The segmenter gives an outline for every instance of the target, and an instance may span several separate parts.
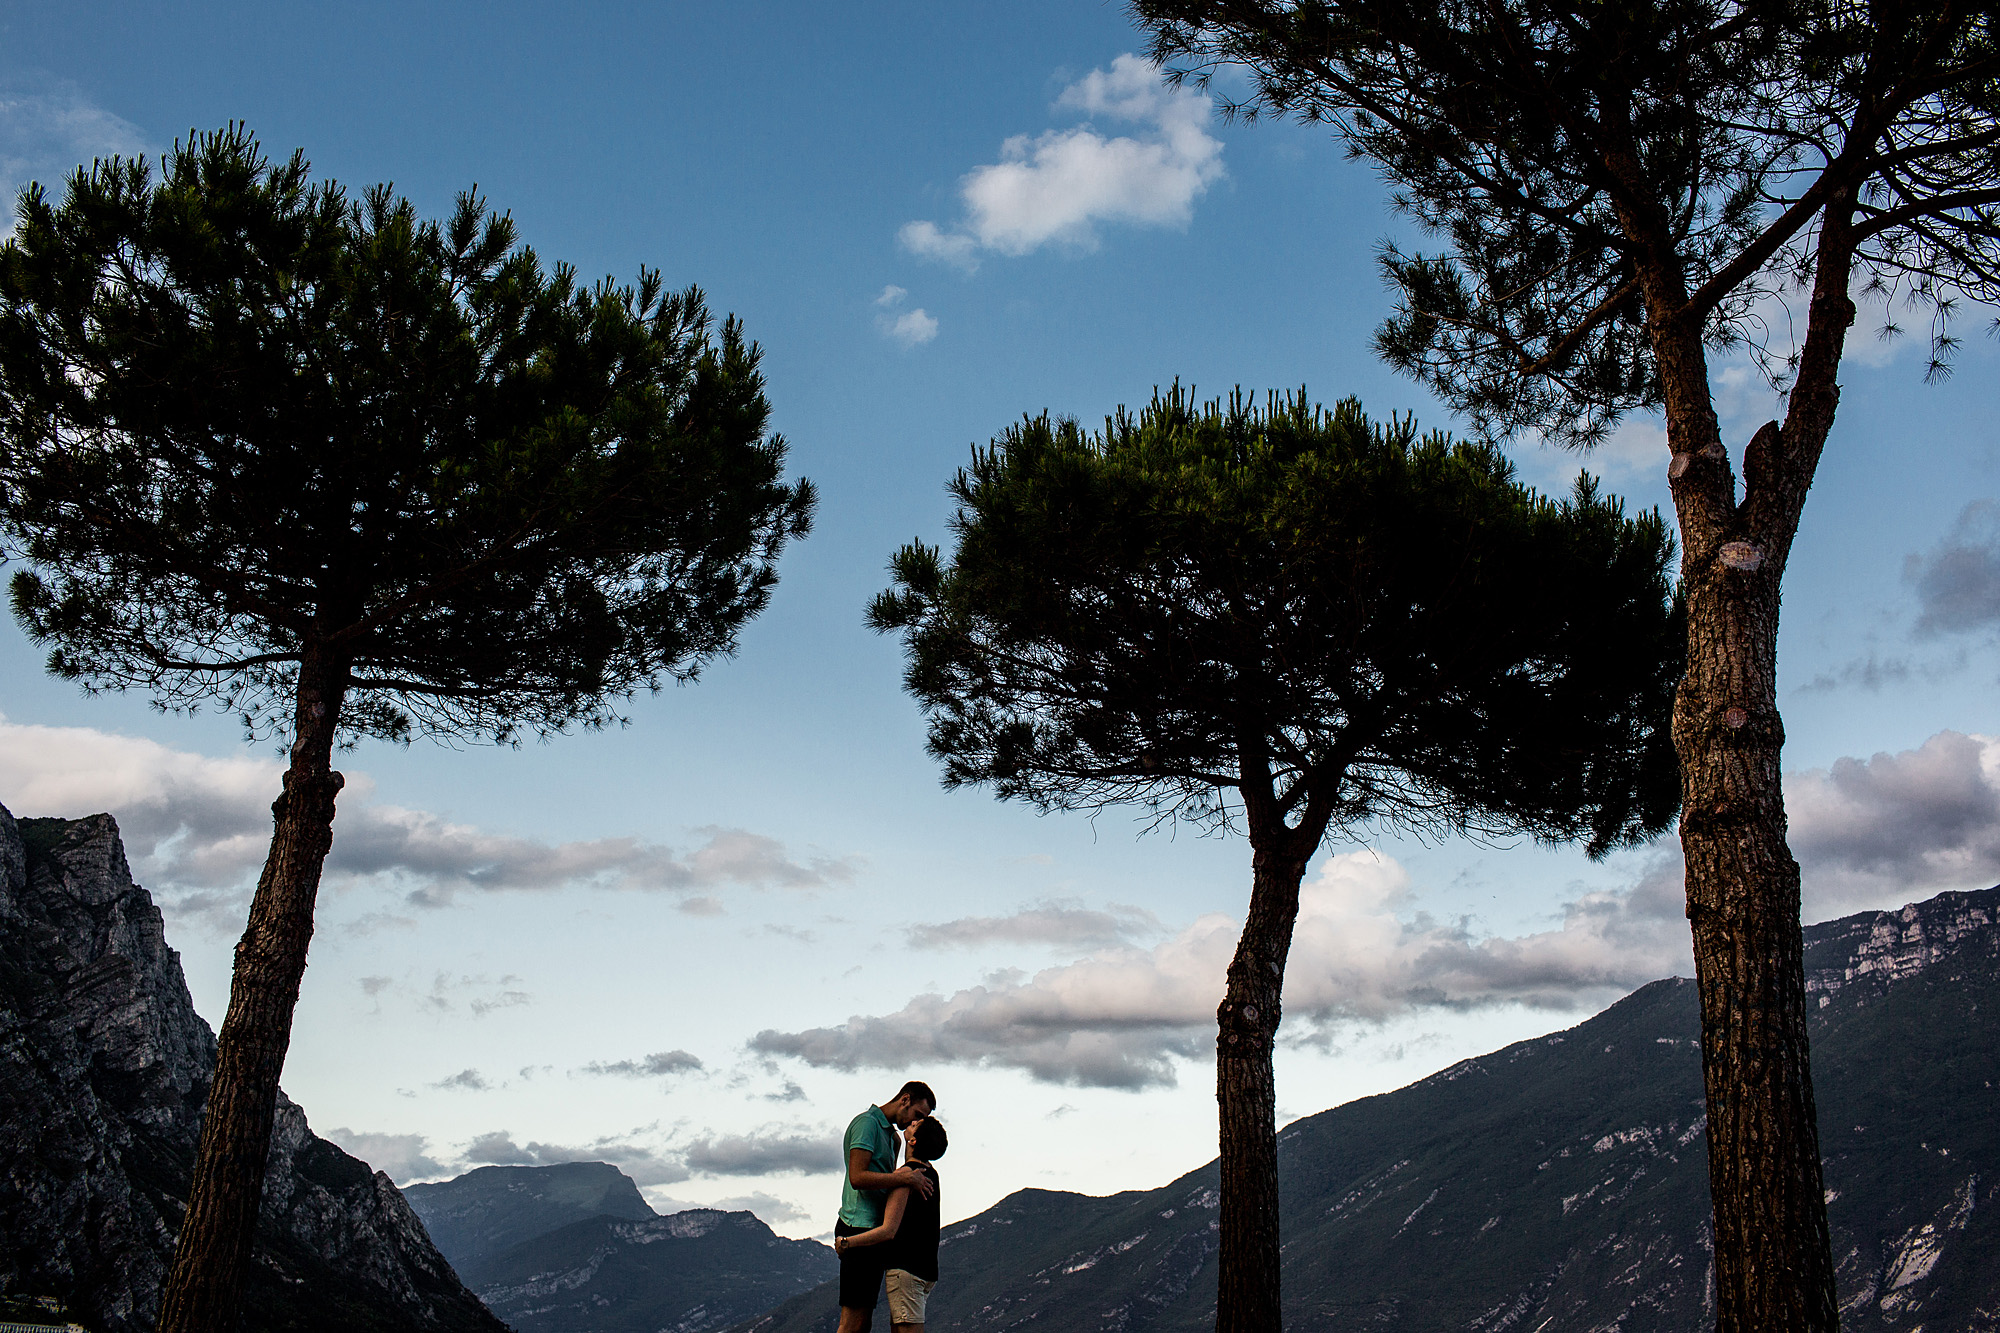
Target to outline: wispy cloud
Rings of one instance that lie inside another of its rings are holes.
[[[494,1085],[475,1068],[467,1068],[427,1086],[440,1090],[458,1090],[480,1092],[491,1090]]]
[[[85,728],[19,725],[0,719],[0,800],[20,815],[78,815],[108,810],[116,816],[135,870],[178,922],[228,934],[240,928],[250,885],[269,847],[271,801],[280,789],[282,767],[273,759],[245,755],[219,759],[172,749],[154,742]],[[585,888],[672,893],[696,915],[722,910],[714,891],[730,885],[808,889],[849,882],[860,863],[853,857],[796,856],[774,838],[742,829],[708,826],[691,830],[698,843],[683,851],[630,836],[553,843],[489,832],[427,812],[372,801],[373,784],[365,774],[351,774],[340,802],[326,873],[333,884],[370,882],[400,890],[410,908],[442,907],[461,892],[534,891]],[[377,912],[355,923],[356,933],[408,926],[412,917]]]
[[[660,1212],[674,1212],[696,1207],[751,1211],[770,1222],[794,1221],[802,1216],[793,1205],[760,1191],[699,1205],[663,1196],[655,1187],[680,1183],[696,1175],[712,1178],[753,1178],[787,1174],[838,1174],[840,1157],[838,1136],[796,1127],[770,1127],[745,1134],[703,1137],[677,1146],[655,1124],[579,1143],[519,1141],[505,1128],[486,1132],[461,1145],[456,1153],[438,1152],[424,1135],[357,1131],[342,1127],[327,1131],[326,1138],[400,1184],[447,1176],[486,1165],[541,1167],[577,1162],[607,1162],[634,1179]],[[478,1071],[469,1069],[433,1087],[482,1089],[488,1085]]]
[[[914,255],[972,270],[985,252],[1017,257],[1051,244],[1084,251],[1097,247],[1099,226],[1111,223],[1185,228],[1191,219],[1194,202],[1224,173],[1221,142],[1206,130],[1213,111],[1209,97],[1194,90],[1167,86],[1148,61],[1127,53],[1063,90],[1056,109],[1141,126],[1138,136],[1106,137],[1089,122],[1071,128],[1009,138],[1001,145],[1001,161],[976,168],[962,179],[959,193],[966,212],[962,220],[944,227],[926,219],[905,224],[898,237]]]
[[[73,84],[56,79],[14,76],[0,84],[0,240],[11,232],[16,223],[15,205],[19,192],[32,180],[39,181],[54,198],[61,199],[64,180],[72,171],[101,157],[138,155],[146,151],[145,136],[136,126],[92,102]]]
[[[1921,636],[1988,629],[2000,624],[2000,506],[1988,498],[1968,503],[1958,516],[1950,532],[1928,552],[1906,558],[1904,574],[1917,593],[1920,608],[1915,630]]]
[[[1075,900],[1039,904],[1002,917],[967,917],[939,923],[921,923],[905,929],[910,946],[921,949],[973,948],[991,944],[1035,944],[1079,948],[1109,945],[1159,933],[1163,928],[1157,917],[1142,908],[1114,904],[1104,911],[1088,909]]]
[[[699,1058],[684,1050],[657,1052],[636,1060],[628,1059],[615,1062],[592,1062],[580,1067],[578,1072],[591,1075],[636,1078],[666,1077],[702,1071],[705,1065]]]

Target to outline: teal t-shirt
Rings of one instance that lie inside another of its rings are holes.
[[[844,1135],[841,1159],[843,1186],[839,1220],[853,1227],[868,1229],[881,1224],[887,1199],[886,1191],[854,1189],[846,1167],[851,1151],[859,1147],[870,1152],[869,1170],[885,1173],[894,1171],[896,1163],[897,1142],[891,1122],[878,1106],[871,1106],[852,1120]]]

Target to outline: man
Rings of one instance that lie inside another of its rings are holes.
[[[835,1229],[836,1239],[869,1231],[881,1225],[889,1192],[907,1186],[929,1199],[936,1189],[931,1178],[906,1166],[897,1168],[898,1131],[933,1113],[937,1098],[927,1084],[911,1080],[887,1103],[872,1106],[852,1120],[842,1141],[846,1167],[841,1206]],[[869,1333],[884,1274],[884,1246],[841,1250],[839,1292],[840,1309],[838,1333]]]

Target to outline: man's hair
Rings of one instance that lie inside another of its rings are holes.
[[[927,1083],[913,1080],[905,1083],[891,1101],[904,1098],[921,1100],[935,1111],[937,1105],[936,1096]]]
[[[944,1126],[934,1117],[928,1117],[914,1125],[911,1137],[911,1149],[913,1156],[926,1161],[935,1160],[946,1153],[948,1146],[948,1139]]]

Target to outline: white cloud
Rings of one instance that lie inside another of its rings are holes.
[[[768,1224],[807,1220],[813,1214],[793,1203],[759,1191],[745,1195],[728,1197],[703,1206],[724,1211],[749,1211]]]
[[[911,221],[898,230],[898,240],[905,248],[920,258],[941,262],[970,271],[977,268],[979,243],[973,236],[958,232],[946,233],[931,221]]]
[[[881,312],[876,317],[876,326],[883,335],[910,347],[921,345],[932,340],[938,332],[939,322],[922,308],[900,311],[895,310],[907,296],[906,289],[890,283],[873,301]]]
[[[420,1134],[392,1134],[353,1131],[343,1126],[325,1131],[323,1137],[376,1170],[386,1173],[398,1184],[446,1174],[448,1169],[429,1155],[427,1138]]]
[[[246,755],[220,759],[170,749],[155,742],[82,728],[19,725],[0,719],[0,801],[18,814],[75,816],[107,810],[116,817],[136,872],[178,922],[227,933],[240,928],[248,891],[269,847],[270,803],[282,786],[278,761]],[[857,866],[855,858],[795,857],[776,839],[739,829],[708,826],[691,831],[702,841],[685,853],[631,836],[552,843],[488,832],[423,811],[372,802],[373,783],[363,774],[351,774],[339,803],[327,873],[331,884],[371,882],[400,888],[412,906],[443,906],[462,890],[534,891],[578,887],[669,892],[684,895],[682,906],[700,915],[721,910],[708,891],[727,885],[819,888],[851,880]],[[370,927],[395,927],[408,919],[384,915]]]
[[[63,180],[77,167],[101,157],[138,155],[146,151],[143,133],[134,125],[91,102],[71,83],[43,78],[25,83],[17,79],[0,88],[0,240],[12,231],[16,221],[15,204],[19,191],[35,179],[58,201],[63,196]]]
[[[841,1158],[839,1137],[796,1129],[767,1129],[753,1133],[704,1137],[689,1143],[682,1158],[689,1170],[703,1176],[764,1176],[778,1174],[838,1174]]]
[[[1597,1003],[1686,965],[1688,950],[1677,875],[1665,867],[1625,893],[1594,893],[1566,905],[1561,927],[1516,939],[1480,938],[1465,924],[1407,912],[1412,900],[1407,874],[1394,859],[1362,851],[1330,857],[1303,890],[1286,983],[1287,1041],[1318,1042],[1343,1024],[1380,1021],[1420,1008],[1466,1008],[1506,1003],[1567,1010]],[[1177,1060],[1205,1057],[1212,1048],[1214,1016],[1240,929],[1237,920],[1218,914],[1202,917],[1151,950],[1117,946],[1031,976],[1000,974],[950,996],[920,995],[892,1015],[851,1017],[843,1026],[792,1033],[762,1031],[750,1043],[755,1051],[843,1069],[958,1063],[1019,1068],[1046,1082],[1132,1088],[1175,1083]]]
[[[656,1187],[677,1184],[693,1177],[734,1178],[797,1174],[831,1175],[840,1172],[839,1136],[794,1126],[774,1126],[743,1134],[701,1137],[678,1147],[654,1124],[576,1144],[516,1140],[505,1128],[484,1133],[465,1143],[456,1155],[435,1154],[424,1135],[363,1132],[338,1127],[325,1134],[328,1139],[401,1184],[462,1173],[480,1165],[549,1166],[581,1161],[608,1162],[634,1179],[661,1213],[700,1207],[753,1211],[770,1222],[798,1220],[790,1205],[760,1191],[707,1204],[690,1203],[663,1196]],[[476,1070],[469,1069],[431,1086],[438,1089],[484,1091],[494,1086]]]
[[[902,227],[898,239],[913,254],[972,270],[983,251],[1016,257],[1050,244],[1083,250],[1095,248],[1101,223],[1186,227],[1196,201],[1223,173],[1222,142],[1206,131],[1212,111],[1210,98],[1193,90],[1167,86],[1148,61],[1126,53],[1063,91],[1057,109],[1081,111],[1085,116],[1142,125],[1139,137],[1102,135],[1090,123],[1004,141],[999,162],[976,168],[960,181],[965,219],[947,229],[929,221],[914,221]]]
[[[921,308],[916,308],[889,319],[885,316],[884,331],[886,335],[906,346],[917,346],[928,342],[936,337],[939,327],[939,321]]]

